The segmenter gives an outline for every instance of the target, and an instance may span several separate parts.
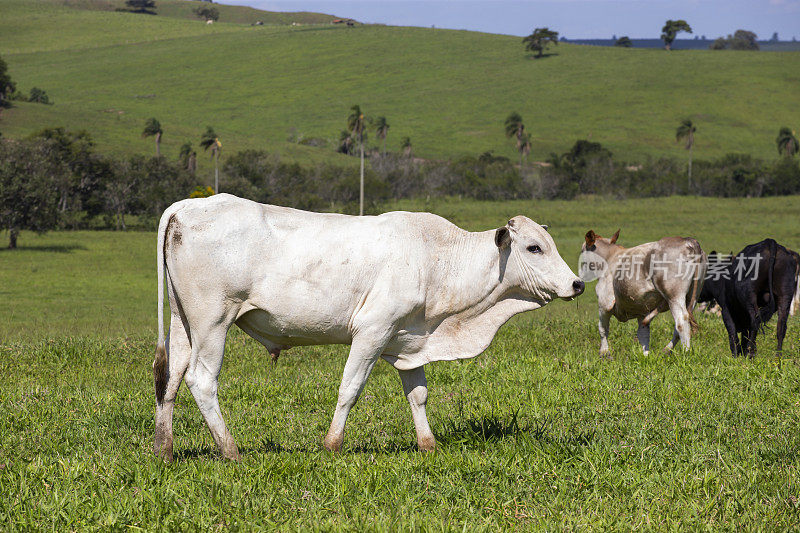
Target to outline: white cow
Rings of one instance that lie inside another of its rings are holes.
[[[205,199],[185,200],[172,205],[163,213],[158,230],[158,313],[159,335],[154,368],[157,405],[154,451],[169,461],[173,457],[172,412],[179,385],[184,378],[224,458],[238,459],[238,449],[221,416],[216,393],[227,331],[234,323],[274,353],[297,345],[350,344],[333,419],[323,445],[334,452],[342,445],[346,419],[379,356],[398,369],[416,428],[419,449],[432,450],[436,445],[425,414],[427,388],[423,365],[432,361],[472,358],[485,350],[502,324],[518,313],[539,308],[556,298],[571,299],[584,291],[584,284],[564,262],[546,228],[521,215],[496,230],[470,233],[433,214],[400,212],[364,217],[314,213],[257,203],[222,194]],[[165,276],[171,311],[168,347],[165,351],[162,311]]]

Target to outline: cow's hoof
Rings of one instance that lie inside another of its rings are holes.
[[[173,448],[171,439],[163,443],[154,442],[153,450],[154,454],[165,462],[169,463],[173,462]]]
[[[649,350],[643,350],[643,356],[648,357],[650,353]]]
[[[225,450],[224,449],[222,454],[224,459],[233,461],[238,462],[240,461],[240,455],[237,447],[234,443],[232,446],[228,446]]]
[[[334,453],[338,453],[341,449],[343,438],[337,437],[326,436],[323,443],[324,448],[330,452]]]
[[[434,452],[436,449],[436,443],[434,437],[424,438],[418,439],[418,447],[419,451],[424,452]]]

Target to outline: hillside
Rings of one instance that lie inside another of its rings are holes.
[[[111,3],[103,0],[55,1],[0,0],[0,51],[21,91],[36,86],[45,89],[56,105],[20,103],[0,115],[0,133],[19,138],[47,125],[89,129],[102,152],[118,153],[152,153],[152,141],[139,137],[145,120],[154,115],[164,125],[163,153],[171,157],[185,140],[196,142],[207,124],[216,127],[227,153],[246,148],[264,148],[305,163],[328,161],[351,163],[352,159],[333,153],[350,106],[358,102],[369,116],[385,115],[391,125],[387,146],[398,150],[401,137],[410,136],[417,156],[443,158],[492,150],[513,158],[513,144],[503,136],[503,120],[510,111],[520,112],[533,136],[533,158],[542,160],[549,152],[563,152],[579,137],[601,142],[624,160],[640,160],[649,156],[686,156],[673,137],[679,120],[689,116],[698,124],[695,158],[710,158],[737,151],[772,160],[779,126],[800,127],[800,53],[702,51],[668,52],[661,50],[621,49],[559,44],[549,56],[535,61],[525,54],[517,37],[458,31],[378,26],[343,27],[329,24],[249,26],[253,9],[221,5],[221,22],[211,25],[184,16],[192,2],[160,0],[160,17],[111,11]],[[327,146],[314,148],[286,141],[294,134],[327,140]],[[242,17],[225,23],[227,10]]]
[[[246,6],[227,5],[214,3],[213,7],[220,12],[220,21],[224,22],[242,24],[250,24],[260,21],[266,24],[326,24],[337,18],[332,15],[308,12],[272,12],[256,9]],[[197,20],[193,10],[200,6],[208,6],[210,3],[197,0],[156,0],[155,14],[159,16]],[[72,8],[97,11],[116,11],[125,8],[125,0],[39,0],[63,5]]]

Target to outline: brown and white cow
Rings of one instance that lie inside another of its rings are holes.
[[[689,349],[691,333],[697,328],[692,312],[703,283],[707,267],[707,257],[696,240],[691,238],[671,237],[629,248],[617,244],[619,229],[611,239],[603,238],[591,230],[586,234],[581,257],[581,271],[593,270],[598,280],[596,288],[599,310],[599,330],[601,338],[600,355],[609,353],[608,338],[610,319],[612,315],[622,322],[635,318],[639,324],[637,337],[646,356],[649,352],[650,333],[649,324],[658,313],[669,310],[674,318],[675,326],[672,340],[665,346],[665,351],[670,351],[680,341],[685,349]]]

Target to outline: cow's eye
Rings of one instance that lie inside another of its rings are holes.
[[[527,246],[527,250],[532,253],[542,253],[540,246],[536,245],[532,245],[528,247]]]

